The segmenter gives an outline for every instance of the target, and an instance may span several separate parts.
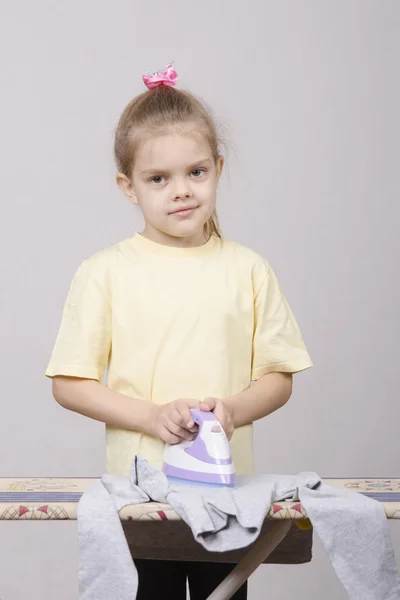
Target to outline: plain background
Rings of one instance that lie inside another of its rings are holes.
[[[122,110],[133,96],[145,90],[141,75],[162,70],[172,59],[179,75],[178,86],[196,93],[211,106],[227,140],[227,167],[219,189],[219,212],[225,235],[262,253],[273,266],[299,323],[315,368],[295,376],[293,397],[285,407],[256,425],[256,454],[258,471],[289,473],[312,469],[324,477],[399,477],[399,400],[398,393],[399,333],[399,116],[400,2],[393,0],[217,1],[190,2],[183,0],[140,2],[95,0],[75,1],[27,0],[0,3],[1,153],[1,347],[2,413],[0,425],[0,477],[100,476],[105,469],[104,425],[61,408],[51,396],[51,381],[43,376],[56,336],[66,295],[74,272],[84,258],[142,229],[141,216],[116,188],[112,150],[114,130]],[[0,527],[0,599],[5,600],[74,600],[77,592],[77,522],[1,522]],[[346,596],[317,538],[310,565],[261,567],[250,580],[250,600],[290,598],[336,600]],[[397,555],[400,560],[400,521],[389,523]]]

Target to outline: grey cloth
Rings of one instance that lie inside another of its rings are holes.
[[[303,504],[336,572],[351,600],[400,600],[400,580],[384,508],[379,502],[357,493],[333,488],[324,484],[316,473],[304,472],[297,475],[259,475],[239,477],[236,488],[212,488],[181,486],[170,483],[162,472],[154,468],[143,458],[139,456],[133,459],[129,477],[106,474],[87,488],[78,504],[79,582],[79,600],[135,600],[138,583],[136,569],[130,553],[118,513],[124,506],[153,500],[168,503],[191,528],[195,539],[208,550],[221,552],[245,547],[255,541],[272,502],[287,500],[299,501]]]

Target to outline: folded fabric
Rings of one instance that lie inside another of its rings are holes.
[[[132,600],[136,598],[138,583],[137,573],[118,513],[124,506],[149,501],[167,502],[190,527],[197,542],[209,551],[222,552],[246,547],[257,539],[271,503],[284,500],[300,501],[305,508],[335,570],[351,600],[400,600],[400,580],[384,508],[379,502],[357,493],[333,488],[324,484],[316,473],[304,472],[294,475],[262,475],[240,476],[235,488],[208,488],[171,484],[163,473],[150,465],[144,458],[138,456],[133,459],[129,477],[105,474],[86,489],[78,504],[79,600]]]

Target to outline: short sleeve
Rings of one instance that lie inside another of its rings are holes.
[[[264,264],[262,284],[255,290],[254,309],[254,325],[252,361],[252,380],[256,380],[265,374],[272,372],[279,372],[294,373],[304,370],[313,366],[302,337],[299,327],[273,270],[269,265]]]
[[[90,259],[86,259],[78,268],[73,278],[64,306],[58,333],[49,363],[45,375],[51,378],[57,375],[72,376],[93,379],[101,382],[106,368],[111,345],[111,305],[102,276],[93,268]]]

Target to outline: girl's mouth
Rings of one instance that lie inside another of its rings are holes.
[[[173,212],[172,215],[181,216],[189,216],[195,211],[197,207],[190,207],[182,209]]]

